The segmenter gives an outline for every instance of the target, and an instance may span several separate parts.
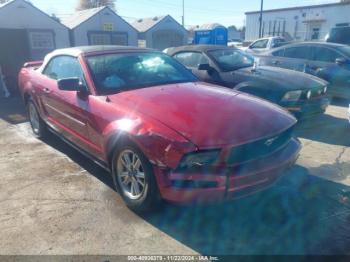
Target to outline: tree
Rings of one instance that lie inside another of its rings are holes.
[[[234,25],[232,25],[227,28],[230,30],[238,31],[236,26]]]
[[[115,0],[80,0],[77,8],[76,9],[80,11],[80,10],[84,10],[94,8],[103,6],[107,6],[115,10]]]

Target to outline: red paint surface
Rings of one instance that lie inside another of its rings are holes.
[[[98,96],[83,56],[78,57],[84,71],[91,95],[83,95],[76,92],[58,90],[57,82],[41,74],[40,70],[33,71],[29,63],[19,74],[19,86],[24,97],[30,95],[38,106],[42,119],[64,137],[108,165],[108,148],[112,137],[119,133],[125,134],[141,149],[154,165],[155,174],[162,197],[173,202],[185,202],[222,200],[238,190],[253,189],[272,184],[283,172],[295,162],[300,149],[300,142],[293,140],[275,155],[250,161],[240,167],[250,167],[243,171],[226,165],[225,160],[229,151],[236,146],[277,135],[295,124],[296,120],[282,109],[269,103],[245,94],[199,82],[150,87],[108,96]],[[179,174],[174,172],[184,154],[205,149],[221,149],[218,172],[209,175],[199,174]],[[189,181],[217,181],[217,188],[177,189],[171,186],[171,182],[178,179]],[[121,124],[121,119],[127,119],[131,124],[127,130]],[[49,88],[49,93],[45,92]]]

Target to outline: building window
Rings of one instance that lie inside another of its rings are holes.
[[[91,45],[118,45],[127,46],[128,44],[128,38],[127,33],[103,32],[104,31],[102,31],[100,32],[90,32],[88,33],[89,43]]]
[[[54,38],[53,32],[37,31],[32,31],[30,32],[29,33],[29,37],[31,48],[31,49],[35,50],[36,49],[46,49],[50,50],[55,49]]]
[[[320,32],[320,28],[313,28],[311,39],[314,40],[318,40],[319,38]]]

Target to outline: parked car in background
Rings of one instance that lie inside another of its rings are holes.
[[[243,41],[239,39],[233,39],[229,41],[227,46],[232,47],[243,48]]]
[[[331,43],[335,43],[342,44],[350,45],[350,27],[348,26],[344,26],[346,27],[338,27],[332,28],[330,32],[326,37],[326,41]]]
[[[285,38],[278,36],[274,36],[276,37],[270,37],[259,39],[255,41],[246,48],[245,49],[246,52],[251,53],[258,53],[282,46],[282,45],[287,44],[287,42]]]
[[[281,176],[286,169],[295,163],[300,150],[300,142],[291,135],[297,120],[291,115],[273,104],[241,93],[200,82],[191,72],[174,59],[160,52],[130,47],[91,46],[58,50],[48,55],[40,67],[35,70],[39,63],[29,63],[19,73],[19,83],[34,134],[39,137],[43,136],[47,130],[51,130],[102,166],[111,172],[115,186],[128,206],[137,211],[143,211],[156,206],[161,198],[172,202],[183,203],[220,201],[252,193],[272,184]]]
[[[332,96],[350,99],[350,46],[338,44],[321,42],[304,42],[287,45],[258,55],[260,65],[266,65],[295,70],[307,73],[321,78],[329,82],[329,92]]]
[[[284,107],[297,116],[302,116],[324,112],[329,104],[329,100],[327,97],[327,82],[316,77],[310,76],[306,74],[294,71],[265,66],[256,67],[254,64],[254,57],[238,49],[214,46],[200,45],[198,46],[185,46],[167,49],[167,53],[175,58],[193,72],[197,77],[203,81],[227,87],[251,94],[265,99]]]

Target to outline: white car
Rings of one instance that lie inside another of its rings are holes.
[[[274,36],[276,37],[272,37],[262,38],[255,41],[247,47],[245,51],[249,53],[258,53],[272,49],[280,46],[287,43],[287,42],[285,38],[278,36]]]

